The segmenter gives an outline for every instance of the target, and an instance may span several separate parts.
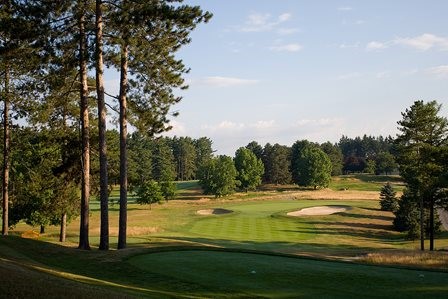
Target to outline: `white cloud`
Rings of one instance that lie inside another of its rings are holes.
[[[299,28],[279,28],[277,31],[278,34],[281,35],[290,35],[301,31],[300,30]]]
[[[201,126],[201,129],[214,133],[227,134],[232,134],[240,132],[245,132],[243,133],[250,132],[247,130],[257,131],[270,129],[276,126],[274,120],[267,120],[269,121],[262,120],[252,123],[241,123],[233,122],[228,120],[224,120],[219,123],[214,125],[210,125],[206,124]]]
[[[270,120],[268,121],[257,121],[257,122],[250,125],[252,127],[258,129],[264,129],[273,128],[275,126],[275,122],[274,120]]]
[[[388,46],[384,43],[376,41],[370,41],[366,46],[366,50],[369,51],[375,51],[382,50],[388,48]]]
[[[430,33],[426,33],[419,36],[414,37],[402,38],[398,38],[394,40],[394,43],[405,46],[410,47],[422,51],[426,51],[435,48],[444,51],[448,51],[448,38],[444,37],[440,37]]]
[[[297,43],[291,43],[293,44],[289,44],[272,46],[269,49],[273,51],[282,52],[297,52],[303,49],[303,46]]]
[[[448,75],[448,65],[443,65],[439,66],[433,67],[427,69],[426,72],[430,74],[435,75],[439,77],[447,77]]]
[[[360,44],[358,41],[357,43],[349,44],[340,44],[339,47],[341,49],[352,49],[359,48]]]
[[[330,126],[335,124],[339,124],[341,121],[341,119],[337,118],[323,118],[319,119],[303,119],[296,122],[296,126],[302,127],[303,126]]]
[[[173,128],[169,131],[162,134],[164,136],[183,136],[187,135],[187,131],[185,125],[182,123],[175,120],[171,120],[170,123],[170,124],[172,127]]]
[[[348,6],[344,6],[342,7],[338,7],[337,11],[338,10],[339,11],[352,11],[353,9],[353,8]]]
[[[227,87],[236,86],[253,85],[259,83],[259,81],[258,80],[250,79],[245,79],[233,77],[211,76],[210,77],[206,77],[199,81],[203,84],[214,87]]]
[[[361,77],[361,74],[358,72],[350,72],[352,73],[343,74],[336,77],[337,80],[348,80],[357,78]]]
[[[264,32],[273,31],[277,27],[282,24],[288,21],[292,18],[292,14],[286,13],[281,14],[275,18],[272,17],[271,14],[265,13],[266,14],[258,13],[253,13],[248,16],[246,21],[243,26],[238,26],[236,30],[243,32]]]
[[[376,73],[375,77],[378,79],[382,79],[389,78],[391,76],[391,72],[389,71],[384,71]]]
[[[278,18],[278,21],[279,23],[287,21],[290,19],[291,19],[292,15],[289,13],[285,13],[281,14]]]
[[[419,71],[419,69],[415,68],[414,69],[410,69],[402,72],[402,75],[407,76],[411,76],[417,74]]]

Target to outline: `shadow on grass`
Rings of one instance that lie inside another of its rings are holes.
[[[100,289],[116,292],[129,295],[120,298],[144,297],[151,298],[201,298],[205,297],[214,298],[231,296],[241,298],[248,297],[248,295],[231,289],[217,289],[171,277],[162,275],[139,269],[125,262],[128,257],[148,252],[149,248],[132,248],[116,251],[83,250],[40,241],[25,239],[13,236],[0,238],[0,263],[14,263],[21,267],[39,274],[38,279],[44,290],[46,285],[42,283],[48,273],[62,281],[81,283]],[[50,289],[45,292],[51,298],[55,298],[55,293]],[[81,294],[79,298],[89,298],[88,294]],[[70,289],[65,293],[70,296]]]
[[[337,214],[346,217],[361,219],[363,218],[375,220],[392,221],[393,221],[394,217],[390,216],[376,215],[371,215],[361,214],[351,213],[341,212]]]
[[[354,174],[356,175],[351,175],[355,178],[360,180],[361,181],[371,183],[388,183],[386,182],[394,183],[398,184],[403,183],[403,179],[400,176],[396,175],[383,175],[363,174]]]

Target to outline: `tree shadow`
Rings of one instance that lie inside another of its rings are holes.
[[[341,212],[337,214],[340,215],[344,217],[356,218],[358,219],[365,218],[374,220],[393,221],[394,217],[391,216],[375,215],[357,214],[353,213]]]

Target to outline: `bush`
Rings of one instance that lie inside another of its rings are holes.
[[[154,203],[160,203],[164,198],[164,197],[159,184],[156,181],[152,180],[148,180],[150,181],[145,181],[142,185],[137,188],[137,193],[136,191],[137,198],[136,202],[140,204],[149,204],[151,210],[151,204]]]

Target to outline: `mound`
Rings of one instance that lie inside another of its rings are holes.
[[[198,209],[197,214],[202,215],[216,215],[227,214],[233,212],[233,211],[225,209],[219,208],[214,208],[216,209],[211,209],[199,210]]]
[[[336,213],[343,212],[347,211],[350,208],[346,206],[317,206],[319,207],[315,207],[305,208],[300,210],[287,213],[288,216],[297,216],[295,217],[301,216],[305,216],[326,215],[330,215]]]

